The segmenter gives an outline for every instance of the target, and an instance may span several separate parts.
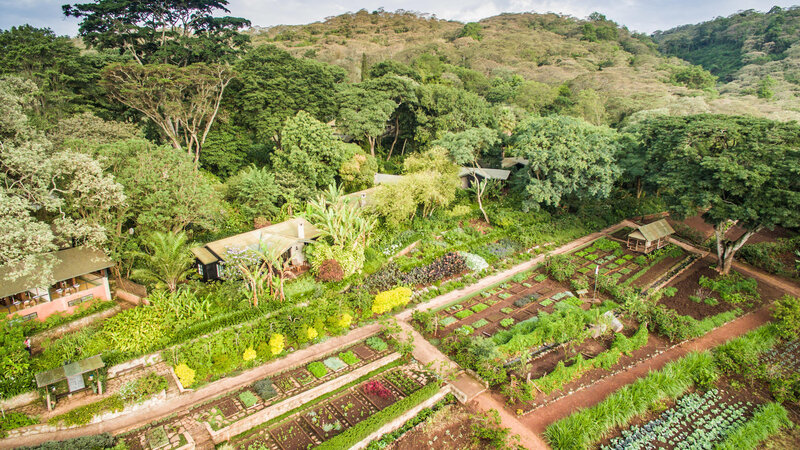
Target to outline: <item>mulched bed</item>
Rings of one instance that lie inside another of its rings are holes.
[[[316,444],[303,427],[304,422],[298,419],[295,419],[273,429],[270,432],[275,441],[285,450],[295,450],[306,449],[312,447]]]
[[[375,353],[371,348],[362,343],[355,346],[350,349],[359,357],[359,358],[363,360],[371,358]]]
[[[354,390],[347,394],[334,399],[331,403],[351,425],[357,424],[370,416],[378,410]]]
[[[227,398],[221,402],[217,404],[217,407],[222,413],[226,418],[231,416],[237,413],[239,409],[237,405],[232,398]]]
[[[630,284],[639,287],[645,287],[656,281],[672,267],[685,258],[686,258],[686,254],[677,258],[667,257],[657,263],[641,276]],[[637,271],[633,271],[630,275],[633,275]]]
[[[378,409],[381,410],[394,403],[398,400],[398,396],[394,391],[389,383],[381,379],[381,383],[388,388],[393,392],[385,398],[380,397],[376,395],[365,392],[363,384],[359,389],[360,393],[374,406]]]
[[[715,263],[715,259],[706,258],[697,262],[669,285],[679,289],[674,297],[662,297],[660,302],[667,307],[674,310],[683,315],[687,315],[699,320],[739,307],[745,310],[755,309],[767,302],[771,301],[785,294],[782,290],[767,283],[758,282],[758,291],[761,298],[759,302],[749,306],[745,303],[734,305],[729,304],[720,300],[717,305],[708,305],[702,302],[698,303],[689,299],[689,296],[698,294],[700,276],[705,276],[709,278],[714,278],[719,274],[708,265]],[[705,295],[719,300],[719,294],[704,288]]]
[[[344,431],[348,425],[347,422],[338,411],[326,405],[303,414],[303,418],[316,435],[323,441],[327,440]],[[325,425],[330,426],[334,424],[338,424],[340,428],[330,428],[326,432]]]
[[[446,406],[438,411],[428,420],[421,423],[411,430],[407,432],[386,448],[393,450],[417,450],[434,448],[441,449],[461,449],[472,448],[472,425],[471,412],[466,407],[459,403]]]

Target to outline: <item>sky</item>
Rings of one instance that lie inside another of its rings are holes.
[[[666,30],[679,25],[702,22],[721,16],[727,16],[741,10],[752,9],[766,11],[776,5],[785,7],[800,3],[800,0],[789,1],[727,0],[488,0],[334,0],[330,1],[314,0],[229,0],[230,15],[250,19],[253,25],[266,26],[285,24],[304,24],[323,20],[327,17],[363,9],[372,11],[382,7],[388,11],[403,10],[435,14],[437,18],[463,21],[475,21],[505,12],[554,12],[584,18],[594,11],[604,14],[610,19],[635,31],[651,33],[657,30]],[[38,27],[49,27],[58,34],[76,36],[79,22],[73,18],[64,18],[61,6],[69,0],[0,0],[0,29],[7,29],[14,25],[29,24]],[[92,0],[76,0],[81,3],[87,3]]]

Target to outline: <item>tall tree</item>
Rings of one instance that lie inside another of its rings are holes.
[[[0,263],[15,265],[8,278],[13,279],[23,276],[33,277],[39,286],[52,283],[51,267],[44,267],[38,264],[42,255],[68,243],[77,242],[99,247],[106,242],[104,223],[110,210],[124,203],[125,199],[122,188],[112,177],[105,174],[99,162],[86,153],[69,150],[54,150],[51,143],[37,131],[31,128],[23,111],[24,99],[37,89],[32,83],[18,78],[0,79],[0,211]]]
[[[417,95],[418,103],[415,109],[415,115],[417,123],[415,138],[420,144],[425,144],[437,139],[447,132],[459,132],[470,128],[485,126],[491,122],[491,112],[489,103],[478,95],[458,88],[437,84],[421,85],[417,88]]]
[[[529,164],[525,169],[518,172],[526,199],[523,205],[527,208],[538,208],[542,205],[558,206],[565,197],[573,196],[578,198],[595,197],[602,198],[608,196],[621,171],[615,160],[619,145],[619,134],[612,129],[604,126],[595,126],[576,118],[559,116],[532,117],[525,120],[518,126],[511,138],[511,153],[528,160]]]
[[[200,62],[230,62],[248,45],[249,37],[237,31],[251,24],[248,20],[232,17],[213,17],[215,11],[230,12],[225,8],[228,0],[196,0],[192,1],[174,0],[96,0],[91,3],[63,5],[64,15],[82,19],[78,32],[87,46],[99,49],[117,49],[120,53],[128,55],[140,65],[157,63],[184,66]]]
[[[334,118],[337,108],[335,100],[336,86],[345,80],[346,72],[339,67],[308,59],[294,58],[287,52],[271,45],[262,45],[251,50],[236,64],[237,78],[231,85],[226,101],[236,123],[245,127],[253,134],[257,142],[274,142],[285,120],[303,110],[320,121],[327,122]]]
[[[488,128],[482,127],[480,128],[473,128],[457,133],[446,133],[439,139],[433,142],[433,145],[442,147],[448,150],[450,157],[454,160],[456,164],[471,166],[474,170],[472,175],[473,181],[473,187],[475,191],[479,207],[483,215],[486,222],[489,223],[489,218],[483,207],[482,198],[485,191],[489,183],[488,179],[479,179],[478,169],[480,169],[479,158],[486,150],[500,142],[500,140],[497,132]]]
[[[331,127],[315,119],[308,113],[301,111],[294,116],[288,119],[282,128],[279,147],[272,156],[272,161],[274,169],[285,177],[298,179],[313,189],[321,190],[330,185],[335,183],[335,178],[348,155],[346,144],[333,135],[333,131]]]
[[[77,92],[82,85],[90,83],[89,79],[92,69],[83,63],[79,50],[67,36],[56,36],[50,29],[33,27],[28,24],[6,30],[0,31],[0,74],[17,76],[33,81],[38,89],[35,93],[31,105],[35,114],[49,121],[64,115],[80,107],[80,97]]]
[[[399,105],[392,100],[387,92],[366,86],[353,84],[354,85],[343,85],[340,89],[338,100],[340,107],[339,114],[341,128],[356,139],[366,139],[369,145],[371,155],[375,157],[375,149],[377,141],[386,131],[388,120]]]
[[[162,134],[174,148],[186,150],[193,157],[196,166],[199,161],[201,150],[219,111],[224,90],[233,78],[235,74],[225,65],[198,63],[185,67],[163,64],[158,65],[116,64],[107,67],[103,72],[103,85],[112,98],[144,114],[158,126]]]
[[[654,118],[643,123],[639,132],[644,153],[648,155],[647,164],[651,179],[658,185],[671,213],[680,218],[703,212],[703,218],[714,226],[719,271],[726,274],[730,271],[734,255],[750,237],[764,227],[771,228],[775,226],[795,227],[800,224],[800,126],[795,123],[782,123],[758,118],[711,115]],[[740,237],[732,241],[726,237],[727,230],[736,223],[747,231]]]

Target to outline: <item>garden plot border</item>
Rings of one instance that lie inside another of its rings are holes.
[[[247,431],[260,424],[300,407],[305,404],[326,393],[338,389],[359,378],[371,372],[398,360],[401,356],[398,352],[394,352],[344,375],[284,400],[246,417],[228,426],[215,431],[208,422],[202,422],[215,444],[219,444]]]
[[[380,438],[385,434],[389,433],[399,428],[412,418],[417,416],[421,410],[428,408],[437,403],[447,395],[454,392],[451,384],[447,383],[442,386],[439,391],[429,398],[391,421],[385,424],[358,443],[351,447],[351,450],[360,450],[368,447],[371,442]]]

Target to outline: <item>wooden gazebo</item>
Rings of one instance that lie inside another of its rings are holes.
[[[640,226],[628,235],[627,242],[627,248],[630,250],[644,253],[648,253],[654,250],[664,247],[668,242],[667,237],[675,232],[665,219],[662,219],[646,225]]]
[[[86,389],[88,388],[85,382],[89,381],[89,387],[96,382],[97,386],[97,393],[102,395],[102,386],[99,375],[98,370],[105,367],[100,355],[96,355],[91,357],[59,367],[35,374],[35,378],[37,383],[37,387],[45,389],[48,410],[52,410],[51,397],[51,392],[56,395],[69,394]],[[60,386],[58,390],[55,385],[63,385],[66,380],[66,386]]]

